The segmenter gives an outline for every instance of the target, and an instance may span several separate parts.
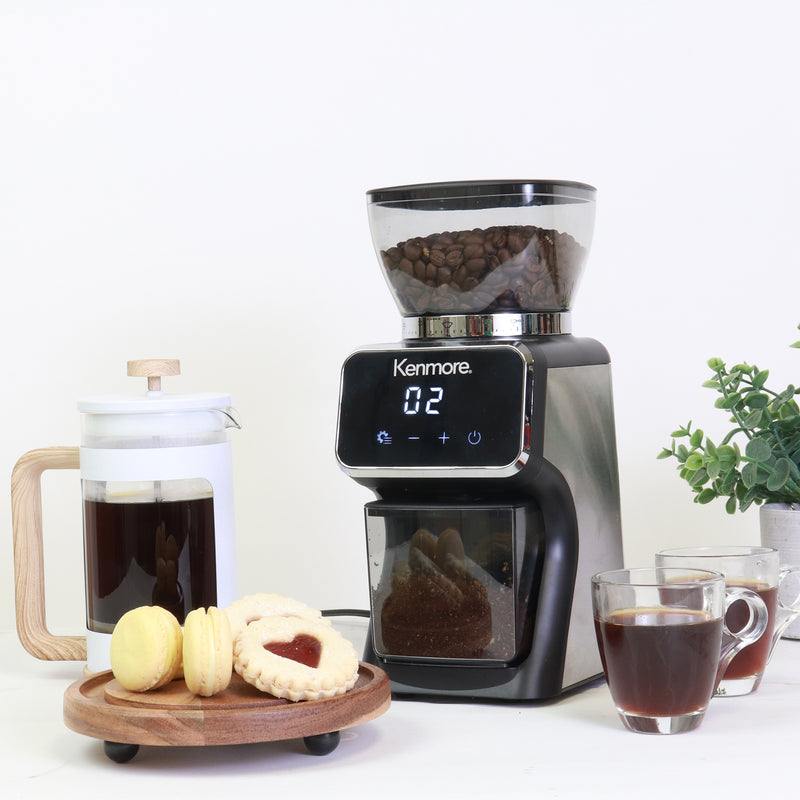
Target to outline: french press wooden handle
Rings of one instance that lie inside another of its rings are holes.
[[[49,632],[46,622],[42,526],[41,477],[43,472],[50,469],[79,469],[79,447],[52,447],[30,451],[21,457],[13,469],[11,484],[11,500],[14,554],[16,617],[18,636],[24,648],[35,657],[45,660],[86,660],[86,636],[56,636]]]

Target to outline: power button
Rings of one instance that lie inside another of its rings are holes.
[[[472,430],[467,437],[468,442],[472,445],[476,445],[480,443],[482,437],[480,432],[477,430]]]

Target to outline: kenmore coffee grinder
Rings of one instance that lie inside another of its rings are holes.
[[[592,238],[596,189],[580,183],[544,181],[491,181],[429,184],[379,189],[368,192],[369,226],[389,286],[402,315],[402,343],[367,347],[350,354],[342,369],[336,455],[344,471],[378,497],[365,507],[372,618],[364,658],[387,671],[396,694],[520,700],[551,697],[603,673],[593,630],[589,577],[596,572],[622,566],[619,491],[609,355],[600,342],[572,337],[569,308]]]

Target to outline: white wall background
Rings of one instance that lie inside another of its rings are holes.
[[[333,453],[339,368],[345,356],[358,345],[399,339],[399,316],[378,270],[367,227],[364,191],[378,186],[437,180],[501,178],[559,178],[592,182],[599,190],[595,243],[573,313],[575,332],[600,339],[611,351],[614,371],[626,559],[645,564],[660,545],[758,541],[757,510],[729,518],[722,505],[698,507],[670,464],[654,458],[677,425],[692,419],[711,432],[726,426],[703,382],[711,355],[771,368],[775,383],[798,381],[797,330],[800,105],[798,99],[797,11],[788,2],[567,0],[270,2],[179,0],[129,2],[0,0],[0,335],[3,357],[1,463],[6,480],[21,453],[45,445],[79,444],[77,400],[82,395],[139,390],[124,368],[127,358],[180,357],[184,374],[166,384],[171,391],[230,391],[244,427],[234,434],[239,592],[276,591],[325,607],[367,604],[362,506],[371,496],[339,472]],[[45,478],[45,547],[50,628],[78,633],[83,624],[80,500],[77,473]],[[7,491],[0,507],[0,630],[14,625],[11,517]]]

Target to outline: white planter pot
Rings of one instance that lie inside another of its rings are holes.
[[[760,519],[761,541],[763,546],[773,548],[779,551],[781,567],[800,567],[800,504],[771,503],[762,505],[759,511]],[[800,639],[800,618],[791,623],[783,633],[783,638]]]

